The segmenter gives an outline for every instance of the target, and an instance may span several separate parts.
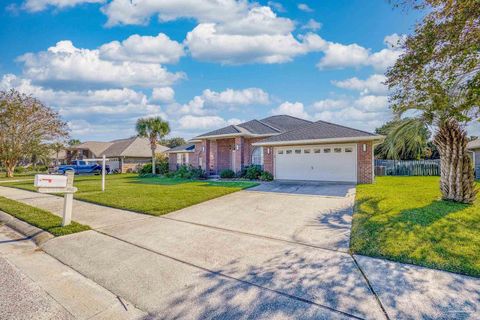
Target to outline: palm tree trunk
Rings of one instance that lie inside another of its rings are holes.
[[[156,173],[156,164],[155,149],[152,148],[152,174],[155,175]]]
[[[14,172],[16,165],[13,161],[5,161],[6,172],[6,176],[7,178],[11,178],[14,177]]]
[[[465,203],[474,203],[477,192],[475,185],[473,168],[471,159],[467,152],[466,148],[468,141],[466,133],[455,119],[451,119],[441,123],[435,136],[434,141],[439,150],[441,161],[441,178],[440,187],[443,199],[448,200]]]

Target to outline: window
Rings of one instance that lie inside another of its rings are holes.
[[[350,147],[346,147],[348,148],[345,148],[345,152],[348,153],[352,153],[353,152],[353,148]]]
[[[334,152],[337,153],[341,153],[342,152],[342,148],[334,148]]]
[[[331,149],[329,148],[325,148],[324,151],[324,153],[330,153],[331,151]]]
[[[314,149],[314,153],[320,153],[321,151],[321,149],[317,148],[318,149]]]
[[[304,149],[304,154],[310,154],[310,151],[312,150],[308,149]]]
[[[284,151],[283,150],[279,150],[278,153],[279,154],[284,154]]]
[[[286,154],[292,154],[292,150],[286,150]]]
[[[252,154],[251,163],[254,165],[258,165],[262,166],[263,164],[263,148],[261,147],[255,147],[252,152]]]
[[[295,152],[295,154],[300,154],[301,152],[301,150],[300,149],[296,149]]]
[[[79,161],[78,164],[84,166],[82,165],[86,165],[86,161]]]
[[[184,153],[177,153],[177,164],[180,165],[186,165],[188,162],[188,154]]]

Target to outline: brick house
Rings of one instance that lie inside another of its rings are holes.
[[[67,162],[74,160],[90,159],[95,158],[100,158],[104,155],[111,160],[107,163],[111,171],[116,170],[121,173],[136,172],[144,165],[151,162],[151,150],[148,138],[133,137],[131,138],[115,140],[107,142],[97,141],[88,141],[67,149]],[[163,154],[168,148],[159,144],[157,147],[157,154]]]
[[[189,144],[175,149],[168,150],[170,166],[172,171],[180,164],[187,164],[204,169],[211,175],[216,175],[225,169],[231,169],[236,172],[240,171],[243,167],[253,164],[261,166],[264,170],[273,174],[276,180],[301,180],[370,183],[374,181],[374,145],[380,143],[384,137],[363,131],[323,121],[314,122],[285,115],[278,115],[259,120],[253,120],[237,125],[232,125],[200,135],[191,140]],[[188,156],[182,156],[188,152]]]

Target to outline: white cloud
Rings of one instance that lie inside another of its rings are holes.
[[[278,2],[270,1],[268,1],[267,4],[278,12],[282,13],[286,12],[286,10],[282,4]]]
[[[298,9],[305,12],[309,12],[310,13],[314,11],[313,9],[308,6],[308,5],[304,3],[301,3],[297,5]]]
[[[298,102],[293,103],[286,101],[270,112],[275,115],[280,115],[284,114],[304,119],[306,119],[310,118],[310,117],[306,111],[305,112],[304,106],[302,103]]]
[[[171,113],[175,113],[199,115],[203,115],[214,112],[219,109],[234,109],[239,106],[258,105],[265,105],[270,103],[270,98],[268,93],[258,88],[249,88],[240,90],[228,89],[218,92],[208,89],[204,90],[202,94],[191,99],[188,103],[181,105],[174,104],[170,106],[169,111]]]
[[[184,73],[170,73],[160,65],[125,61],[121,62],[115,62],[104,60],[100,58],[99,50],[80,49],[75,47],[71,41],[59,41],[54,47],[50,47],[47,51],[36,53],[28,53],[18,58],[18,61],[24,62],[24,76],[38,83],[75,84],[80,84],[86,86],[98,86],[127,87],[134,86],[147,87],[168,86],[184,77]]]
[[[325,55],[321,59],[317,65],[318,69],[336,68],[340,69],[348,67],[354,67],[371,66],[378,72],[382,72],[391,67],[402,53],[402,49],[397,46],[392,46],[392,41],[402,38],[394,33],[393,35],[385,36],[384,42],[388,47],[377,52],[371,53],[371,50],[363,47],[357,44],[352,44],[346,45],[338,43],[328,42],[324,51]]]
[[[199,25],[187,34],[186,42],[193,57],[200,60],[219,62],[225,64],[264,63],[270,64],[275,63],[284,63],[292,60],[295,56],[305,54],[312,51],[319,51],[319,47],[323,47],[324,41],[317,35],[309,34],[303,37],[301,42],[296,39],[291,33],[283,34],[235,35],[218,33],[216,24],[206,23]]]
[[[180,129],[195,130],[202,130],[215,129],[223,127],[228,125],[240,123],[240,120],[236,119],[225,120],[218,116],[197,116],[187,115],[180,118],[178,122],[180,126]]]
[[[374,74],[363,80],[355,77],[340,81],[332,81],[333,84],[338,87],[351,90],[355,90],[361,92],[361,94],[367,94],[371,93],[378,94],[385,94],[388,90],[387,86],[383,84],[387,78],[381,74]]]
[[[327,99],[318,101],[313,104],[313,109],[317,111],[312,118],[327,121],[360,129],[366,130],[372,132],[376,128],[380,126],[387,121],[391,119],[392,114],[388,106],[388,100],[386,96],[367,95],[356,98],[347,97],[339,99]]]
[[[321,23],[313,19],[309,19],[307,23],[301,27],[303,28],[302,29],[308,30],[317,31],[320,29],[321,29],[322,25]]]
[[[36,12],[44,10],[50,7],[54,7],[62,9],[62,8],[73,7],[81,4],[88,3],[104,3],[106,0],[27,0],[23,3],[22,8],[31,12]]]
[[[163,64],[168,63],[177,63],[184,54],[183,45],[170,39],[167,35],[160,33],[156,36],[141,36],[137,34],[131,36],[121,42],[117,41],[113,41],[103,45],[99,48],[100,58],[105,60],[138,62],[153,63],[159,63]]]
[[[314,102],[313,106],[314,110],[319,111],[325,111],[340,110],[349,106],[349,101],[341,99],[323,99],[325,100],[321,100]]]
[[[154,88],[152,91],[151,100],[166,103],[172,102],[174,101],[175,91],[170,87],[162,87],[160,88]]]
[[[338,43],[333,43],[329,42],[325,50],[324,51],[325,55],[316,66],[320,69],[329,68],[337,68],[354,67],[364,65],[368,59],[369,55],[369,50],[363,47],[356,44],[346,45]]]
[[[151,16],[157,15],[160,21],[169,21],[181,18],[192,18],[201,22],[210,21],[208,22],[231,21],[237,19],[248,10],[249,6],[248,1],[224,0],[145,0],[141,1],[121,0],[113,0],[102,8],[102,12],[108,16],[107,25],[111,26],[121,24],[145,24],[149,22]]]
[[[387,47],[392,49],[401,48],[403,45],[407,37],[406,35],[398,35],[397,33],[393,33],[395,34],[388,35],[384,37],[384,42]]]

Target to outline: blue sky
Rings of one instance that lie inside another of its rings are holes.
[[[401,53],[398,43],[404,35],[412,32],[415,22],[421,18],[418,13],[395,9],[385,0],[260,1],[210,0],[24,0],[16,1],[4,0],[0,18],[0,89],[14,88],[33,95],[60,112],[71,128],[71,136],[83,140],[107,140],[134,135],[134,123],[138,117],[160,115],[170,122],[173,136],[193,137],[197,134],[232,123],[284,113],[313,120],[320,119],[371,131],[391,117],[387,99],[388,92],[382,84],[384,72]]]

